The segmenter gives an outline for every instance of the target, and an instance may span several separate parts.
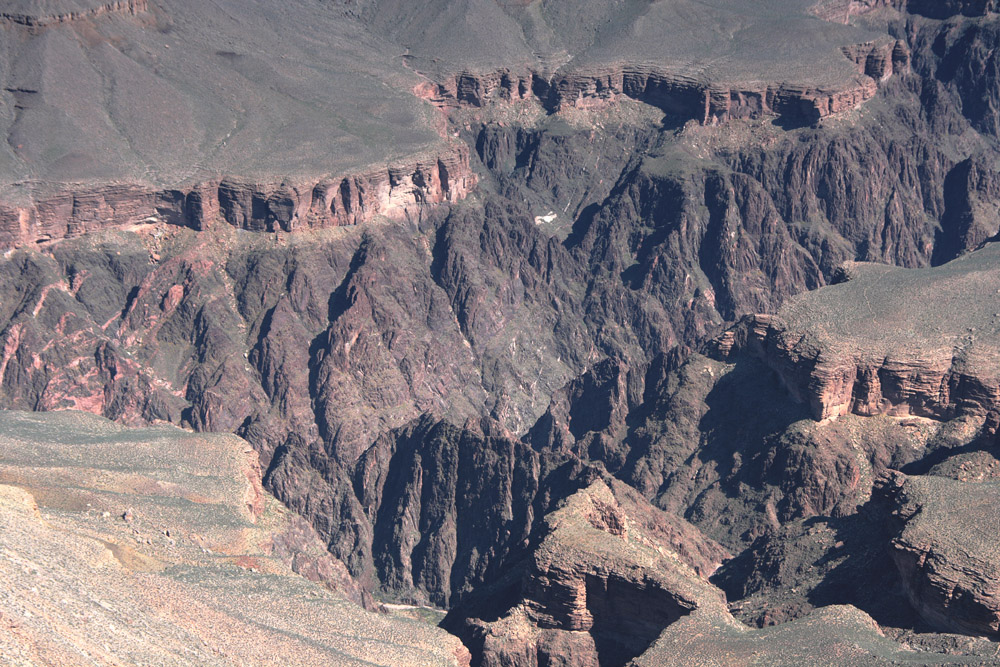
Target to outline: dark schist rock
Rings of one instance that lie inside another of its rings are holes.
[[[886,467],[961,465],[947,451],[966,446],[996,397],[991,355],[993,268],[976,253],[935,269],[917,304],[969,293],[990,312],[945,310],[948,340],[940,356],[894,357],[851,349],[797,339],[812,320],[790,321],[780,304],[829,281],[845,259],[918,267],[964,252],[991,235],[989,203],[997,192],[988,114],[973,113],[977,86],[996,87],[986,53],[993,18],[946,22],[911,17],[892,39],[859,40],[833,54],[855,75],[881,80],[879,92],[855,114],[835,114],[814,130],[733,117],[723,127],[679,122],[626,99],[615,109],[566,109],[521,123],[498,106],[455,111],[450,128],[476,146],[376,168],[368,176],[250,179],[212,177],[206,185],[164,190],[115,185],[37,200],[6,217],[7,246],[20,245],[0,262],[5,290],[0,303],[0,400],[5,407],[52,410],[77,406],[130,424],[166,420],[201,430],[238,431],[260,452],[270,490],[310,521],[329,548],[366,587],[403,601],[454,605],[531,556],[542,517],[606,469],[737,553],[771,530],[816,516],[846,518],[868,499],[873,478]],[[925,317],[898,311],[911,274],[858,264],[847,282],[822,295],[803,297],[810,313],[840,313],[853,336],[871,321],[866,302],[886,318]],[[695,356],[685,350],[747,313],[766,313]],[[980,80],[953,68],[966,54],[986,73]],[[624,582],[608,565],[594,599]],[[566,646],[573,635],[557,634],[550,641]],[[478,180],[476,197],[458,202]]]
[[[992,477],[991,456],[975,453],[989,446],[992,420],[983,428],[988,413],[997,409],[998,346],[994,304],[1000,283],[994,259],[999,247],[991,244],[940,267],[914,271],[875,265],[852,265],[850,281],[791,298],[775,315],[748,318],[681,363],[661,365],[662,373],[648,373],[642,402],[603,434],[627,427],[624,443],[611,451],[575,446],[575,435],[551,416],[539,423],[538,443],[597,457],[661,506],[683,514],[713,536],[735,548],[732,538],[750,541],[785,522],[815,516],[846,517],[867,501],[876,475],[890,467],[925,471],[959,455],[967,457],[968,478]]]
[[[890,532],[892,555],[910,601],[926,622],[938,630],[987,636],[994,639],[1000,636],[1000,605],[997,587],[1000,576],[1000,563],[996,536],[1000,530],[1000,520],[996,510],[1000,489],[998,482],[964,482],[937,476],[908,476],[888,471],[876,483],[876,495],[889,507],[888,528]]]

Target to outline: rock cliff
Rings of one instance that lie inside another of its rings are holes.
[[[0,207],[0,407],[33,410],[81,409],[134,425],[165,421],[197,430],[237,433],[258,451],[267,489],[304,518],[273,539],[273,551],[301,573],[347,588],[346,571],[365,592],[402,604],[441,606],[483,664],[530,664],[565,657],[580,664],[620,664],[697,632],[740,656],[770,642],[800,656],[794,628],[857,660],[907,658],[871,622],[901,631],[918,621],[880,608],[847,580],[869,582],[891,556],[885,543],[866,541],[874,482],[884,470],[990,477],[999,405],[994,246],[972,250],[997,234],[995,15],[971,3],[951,3],[947,21],[916,4],[827,3],[828,19],[845,11],[848,27],[803,14],[804,3],[760,0],[788,33],[808,36],[777,55],[758,48],[763,24],[744,7],[708,8],[680,39],[719,45],[716,25],[735,30],[717,76],[655,50],[669,47],[656,30],[690,3],[632,3],[617,17],[590,6],[576,22],[556,8],[474,1],[412,16],[412,3],[290,3],[287,18],[253,2],[247,16],[274,18],[290,49],[266,40],[260,60],[170,21],[151,7],[46,26],[3,26],[64,64],[63,40],[86,45],[97,74],[127,89],[128,74],[109,75],[113,29],[122,31],[122,53],[146,44],[166,72],[185,44],[218,97],[240,118],[230,138],[179,132],[169,146],[198,146],[193,155],[156,151],[199,168],[185,173],[151,160],[149,178],[99,173],[83,183],[67,157],[28,130],[54,107],[68,113],[55,66],[34,71],[35,53],[21,52],[1,109],[24,180]],[[495,17],[474,68],[452,68],[469,34],[441,42],[438,21],[454,26],[466,18]],[[758,625],[796,619],[823,605],[849,603],[864,608],[831,610],[769,634],[736,625],[706,577],[731,552],[718,576],[741,619]],[[348,28],[362,34],[346,80],[308,45],[341,40]],[[87,139],[94,127],[130,128],[125,105],[70,134]],[[262,175],[245,138],[266,135],[275,160]],[[894,602],[941,607],[933,594],[905,597],[902,571],[890,581]],[[488,62],[505,31],[518,32],[508,62]],[[588,47],[563,53],[555,26],[572,30]],[[116,164],[131,164],[131,152],[100,134]],[[355,100],[372,119],[346,113],[332,97]],[[638,620],[621,611],[638,603],[653,611]],[[231,127],[206,106],[208,128]],[[401,63],[378,59],[398,44]],[[775,61],[795,69],[775,79]],[[413,97],[414,88],[447,114]]]
[[[613,104],[622,97],[648,104],[672,116],[713,125],[735,119],[757,118],[777,115],[789,123],[809,125],[829,116],[854,109],[875,95],[879,83],[908,66],[909,54],[904,44],[899,41],[878,45],[869,43],[844,47],[844,55],[858,66],[858,77],[841,87],[816,86],[776,83],[747,87],[732,87],[650,67],[627,66],[601,71],[582,71],[546,78],[543,73],[531,71],[520,73],[503,70],[483,74],[468,72],[459,73],[441,82],[422,84],[416,90],[417,95],[444,109],[464,106],[481,107],[489,104],[534,101],[553,112],[568,108],[598,108]]]
[[[256,183],[228,179],[200,184],[184,190],[156,190],[137,185],[127,185],[74,189],[55,195],[39,195],[33,202],[20,206],[0,206],[0,248],[5,249],[68,238],[103,229],[128,228],[162,222],[201,230],[221,222],[250,231],[296,231],[367,223],[380,216],[391,219],[419,216],[430,205],[460,201],[475,187],[476,177],[470,170],[468,147],[459,143],[437,157],[396,165],[391,165],[347,177],[302,182]]]
[[[619,63],[601,68],[579,68],[553,74],[540,70],[515,71],[506,68],[488,72],[463,71],[419,85],[414,91],[417,95],[444,109],[533,101],[552,112],[567,108],[601,108],[625,98],[652,105],[672,117],[713,125],[731,120],[777,115],[785,123],[809,125],[832,115],[854,109],[875,95],[879,85],[893,75],[908,70],[910,56],[909,48],[903,40],[883,39],[842,46],[840,51],[856,68],[856,75],[836,84],[815,85],[777,80],[770,83],[732,84],[686,73],[649,65]],[[830,9],[835,15],[842,10]]]
[[[850,413],[868,416],[877,414],[914,415],[944,420],[965,414],[983,415],[997,407],[998,352],[989,296],[998,280],[992,269],[997,246],[988,243],[984,248],[917,276],[898,274],[888,267],[856,264],[845,268],[849,281],[802,300],[793,300],[774,317],[754,317],[727,333],[718,348],[724,359],[735,344],[755,354],[772,369],[795,399],[808,405],[813,419],[822,420]],[[955,291],[968,298],[958,319],[956,310],[945,305]],[[896,299],[905,293],[906,307]]]
[[[668,625],[697,610],[704,614],[726,614],[721,593],[703,580],[727,553],[681,520],[651,508],[631,490],[618,482],[597,480],[571,496],[543,520],[541,541],[528,558],[484,594],[478,592],[451,612],[444,625],[458,633],[473,650],[477,664],[502,665],[567,663],[581,665],[623,665],[646,649]],[[642,607],[640,616],[630,611]]]
[[[997,606],[995,588],[997,563],[996,542],[991,538],[997,519],[994,509],[998,488],[995,482],[963,482],[938,476],[907,476],[891,472],[878,479],[877,492],[880,500],[888,504],[892,555],[907,594],[915,609],[932,626],[941,630],[986,636],[994,639],[1000,630],[1000,610]]]

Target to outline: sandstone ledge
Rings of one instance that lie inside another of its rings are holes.
[[[966,413],[985,414],[989,409],[1000,406],[1000,387],[994,374],[983,374],[971,369],[950,349],[942,349],[933,355],[910,357],[904,352],[880,357],[867,355],[841,356],[825,348],[803,331],[791,330],[777,317],[764,315],[746,317],[735,330],[725,333],[717,342],[718,354],[726,358],[736,349],[744,350],[761,359],[780,377],[782,383],[797,402],[807,404],[813,419],[820,421],[850,414],[865,416],[884,414],[895,416],[911,415],[947,420]]]
[[[178,189],[158,189],[132,184],[117,184],[78,189],[69,184],[57,194],[39,196],[26,204],[0,203],[0,250],[67,238],[98,230],[161,222],[203,230],[218,220],[250,231],[291,231],[367,223],[379,216],[398,218],[417,214],[424,206],[461,201],[475,186],[478,178],[470,171],[468,147],[455,143],[443,154],[376,168],[359,174],[314,180],[300,179],[269,183],[256,183],[227,178]]]
[[[744,352],[762,360],[778,377],[796,402],[808,405],[812,418],[824,420],[848,414],[905,416],[912,415],[945,421],[964,414],[981,416],[1000,406],[1000,312],[996,312],[996,295],[1000,286],[1000,243],[987,243],[981,248],[940,266],[911,271],[877,264],[852,263],[842,272],[850,280],[791,298],[775,315],[751,315],[714,341],[708,354],[723,360]]]
[[[857,75],[841,86],[816,86],[791,83],[757,83],[738,85],[712,82],[666,70],[657,65],[627,64],[561,74],[549,78],[533,69],[521,72],[505,69],[484,73],[461,72],[438,81],[421,84],[415,91],[417,95],[444,109],[462,107],[482,107],[492,103],[506,103],[533,98],[553,112],[567,107],[585,108],[603,107],[625,97],[652,105],[669,114],[697,120],[704,124],[723,123],[733,119],[777,115],[792,123],[814,123],[826,117],[855,108],[875,95],[881,82],[909,66],[909,51],[902,42],[887,39],[842,48],[844,55],[856,65]]]

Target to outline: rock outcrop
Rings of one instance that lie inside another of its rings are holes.
[[[996,509],[1000,486],[995,482],[963,482],[936,476],[907,476],[893,472],[881,476],[875,488],[878,499],[888,505],[892,555],[910,601],[925,621],[938,630],[987,636],[994,639],[1000,634],[1000,608],[997,585],[1000,562],[995,536],[1000,524]]]
[[[544,519],[541,542],[523,564],[507,574],[501,582],[456,607],[445,620],[445,626],[458,633],[472,649],[477,664],[492,665],[523,664],[622,665],[643,652],[668,625],[693,612],[725,614],[721,592],[703,581],[726,553],[722,548],[699,536],[693,526],[650,507],[631,490],[618,482],[597,480],[568,498]],[[640,607],[642,614],[630,613]]]
[[[912,15],[884,31],[837,42],[831,56],[874,102],[813,127],[800,126],[857,98],[832,99],[838,88],[713,86],[651,66],[602,67],[595,79],[558,73],[463,80],[424,92],[484,106],[436,117],[456,144],[383,166],[362,177],[294,178],[207,177],[202,187],[161,189],[112,184],[7,206],[0,264],[0,406],[36,410],[84,409],[128,424],[167,421],[201,431],[238,432],[258,451],[269,490],[305,518],[272,538],[271,552],[296,571],[346,589],[348,572],[363,587],[399,602],[448,606],[479,656],[528,661],[569,654],[584,663],[628,660],[703,607],[687,586],[719,596],[704,579],[727,551],[761,560],[836,553],[840,532],[802,527],[850,520],[869,499],[874,478],[888,467],[917,474],[979,455],[975,474],[992,475],[984,443],[996,433],[997,392],[994,249],[966,253],[995,234],[998,184],[990,103],[992,18],[936,21]],[[807,577],[766,562],[726,590],[760,599]],[[820,603],[857,601],[805,595],[742,616],[758,624],[801,616]],[[650,623],[631,621],[618,611],[637,602],[655,610]],[[547,106],[490,104],[503,96],[542,99]],[[850,626],[869,639],[878,632],[848,610]],[[701,342],[752,312],[757,314],[706,347]],[[23,91],[9,93],[21,105],[40,99]],[[230,51],[222,60],[255,71]],[[758,641],[740,629],[740,648]],[[846,265],[847,259],[902,266]],[[827,582],[836,566],[816,568]],[[806,297],[798,293],[847,280]]]
[[[776,115],[788,123],[809,125],[829,116],[853,109],[874,96],[881,81],[907,67],[909,55],[904,43],[898,42],[879,45],[869,44],[845,47],[844,55],[858,65],[858,78],[841,88],[778,83],[746,87],[717,84],[651,67],[629,66],[597,71],[582,71],[546,78],[542,73],[531,71],[517,73],[506,69],[488,73],[462,72],[439,82],[422,84],[414,90],[417,95],[444,109],[466,106],[483,107],[489,104],[534,100],[553,113],[568,108],[594,109],[613,104],[622,97],[648,104],[672,116],[711,125],[734,120]]]
[[[39,3],[40,6],[32,7],[30,3],[10,3],[14,5],[0,12],[0,22],[10,22],[34,28],[41,28],[63,23],[96,18],[109,14],[132,15],[149,12],[148,0],[116,0],[112,2],[102,2],[98,0],[91,0],[82,2],[61,2]]]
[[[312,182],[250,183],[233,178],[201,184],[182,190],[157,190],[137,185],[126,185],[73,189],[57,195],[41,195],[29,204],[18,207],[0,203],[0,250],[58,240],[104,229],[126,228],[161,222],[201,230],[222,222],[247,231],[297,231],[367,223],[380,216],[396,220],[419,215],[435,204],[453,203],[466,197],[476,184],[476,176],[470,171],[468,147],[457,143],[450,151],[429,159],[378,168],[361,174]]]
[[[848,414],[905,416],[910,415],[946,420],[965,414],[984,415],[1000,403],[998,384],[1000,351],[993,324],[996,317],[987,300],[1000,282],[1000,276],[993,269],[998,247],[992,244],[943,266],[922,272],[919,277],[880,266],[854,265],[846,268],[850,281],[790,302],[775,317],[753,316],[728,333],[718,343],[720,358],[726,358],[735,347],[752,352],[777,374],[794,399],[808,406],[813,419],[824,420]],[[972,305],[959,318],[940,301],[959,289]],[[906,306],[895,300],[906,291]]]

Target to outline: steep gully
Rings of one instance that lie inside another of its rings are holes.
[[[912,17],[894,27],[898,41],[873,61],[895,63],[900,42],[911,52],[909,66],[872,91],[870,119],[788,131],[744,117],[744,105],[712,101],[701,89],[679,95],[678,115],[709,124],[682,130],[637,124],[597,138],[590,131],[507,126],[486,122],[467,130],[475,155],[459,145],[451,154],[404,167],[320,183],[255,187],[223,182],[185,191],[150,193],[125,186],[46,199],[1,215],[4,247],[14,248],[0,268],[15,297],[0,305],[0,388],[4,407],[88,409],[128,423],[168,420],[202,430],[235,431],[255,444],[267,466],[266,484],[281,500],[310,520],[362,584],[393,598],[457,607],[481,586],[518,578],[531,561],[523,591],[544,597],[532,556],[550,533],[541,522],[560,502],[613,472],[670,512],[684,515],[735,553],[762,533],[718,530],[729,505],[714,505],[648,464],[650,458],[672,456],[633,426],[644,415],[656,429],[687,422],[655,404],[667,401],[685,349],[743,314],[774,311],[786,296],[827,283],[843,259],[865,259],[914,267],[942,261],[980,243],[997,231],[977,201],[990,199],[998,177],[989,167],[996,120],[976,102],[980,87],[995,96],[998,88],[953,67],[963,58],[993,59],[979,46],[999,29],[993,19],[965,27]],[[649,74],[608,78],[607,90],[651,100],[673,86]],[[769,463],[768,480],[815,475],[828,461],[803,458]],[[574,223],[548,235],[524,203],[559,203]],[[816,515],[848,511],[807,492],[776,521],[794,521],[806,501]],[[721,136],[743,126],[766,134],[770,145],[727,148]],[[706,576],[728,552],[708,541],[688,558]],[[693,169],[682,152],[701,140],[722,147]],[[140,224],[138,235],[78,235],[107,226],[135,226],[151,217],[173,225]],[[578,83],[557,84],[543,99],[580,99]],[[308,230],[316,236],[241,236],[236,230]],[[480,177],[479,201],[458,204]],[[398,219],[398,225],[368,225],[378,214]],[[759,110],[780,108],[776,91]]]

